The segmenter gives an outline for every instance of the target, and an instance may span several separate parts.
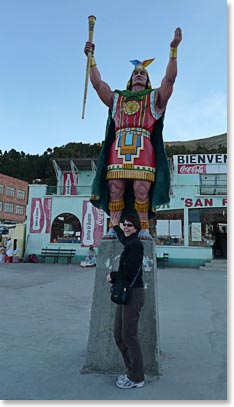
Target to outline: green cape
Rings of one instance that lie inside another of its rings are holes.
[[[156,173],[155,180],[152,184],[150,189],[149,196],[150,203],[149,218],[155,217],[155,213],[158,206],[169,202],[170,176],[168,161],[164,147],[162,134],[164,113],[159,120],[157,120],[151,135],[151,142],[155,153],[156,161]],[[90,200],[95,207],[103,210],[108,216],[110,213],[108,206],[110,198],[109,193],[108,182],[106,179],[108,158],[111,145],[115,139],[114,122],[112,118],[112,112],[109,110],[106,128],[105,140],[98,158],[97,169],[91,188],[91,196]],[[131,181],[127,186],[124,197],[125,206],[122,212],[121,220],[128,215],[137,213],[134,207],[135,199]],[[143,94],[151,92],[151,90],[145,90],[138,92],[116,90],[120,95],[127,96],[128,100],[132,98],[140,98]]]

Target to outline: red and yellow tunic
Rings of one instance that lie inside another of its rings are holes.
[[[134,98],[134,93],[130,100],[126,97],[115,92],[112,115],[115,125],[115,139],[111,146],[108,162],[106,179],[141,179],[153,182],[155,178],[156,164],[154,151],[150,139],[155,123],[161,116],[155,110],[154,104],[156,88],[149,93],[145,94],[140,98]]]

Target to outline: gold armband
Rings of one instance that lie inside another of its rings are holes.
[[[150,208],[150,204],[149,200],[146,201],[142,203],[136,200],[135,199],[135,203],[134,206],[136,210],[136,211],[141,212],[148,212],[149,208]]]
[[[92,56],[90,60],[90,67],[96,66],[96,62],[94,57]]]
[[[122,198],[121,200],[115,201],[110,201],[109,204],[109,209],[112,211],[122,211],[122,210],[124,207],[124,201]]]
[[[140,221],[141,229],[149,229],[149,222],[145,221]]]
[[[177,58],[177,48],[175,48],[171,47],[170,50],[170,58]]]

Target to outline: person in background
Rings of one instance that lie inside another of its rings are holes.
[[[139,388],[144,386],[144,375],[143,358],[141,348],[137,334],[138,330],[138,324],[142,307],[144,303],[144,288],[141,270],[132,289],[129,303],[125,305],[116,304],[114,327],[114,336],[116,344],[120,351],[127,370],[126,374],[120,375],[115,383],[117,387],[125,389],[135,387]],[[112,283],[123,280],[131,283],[138,271],[142,266],[144,249],[141,240],[137,237],[141,227],[139,218],[130,215],[124,219],[123,231],[118,224],[118,216],[113,217],[113,226],[119,240],[124,246],[120,258],[118,272],[113,272],[107,275],[107,282]]]
[[[89,247],[88,254],[88,256],[86,258],[86,263],[96,265],[96,254],[95,250],[91,244]]]
[[[4,263],[5,259],[6,248],[5,247],[3,243],[1,241],[0,243],[0,263]]]

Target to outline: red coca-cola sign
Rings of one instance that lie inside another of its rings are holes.
[[[31,205],[30,226],[30,233],[50,233],[51,220],[52,206],[52,199],[50,198],[32,198]]]
[[[181,164],[183,165],[178,165],[178,173],[181,174],[206,174],[206,165],[204,164]]]
[[[81,236],[82,242],[82,247],[87,247],[91,245],[95,247],[99,246],[100,239],[102,239],[104,230],[104,212],[100,209],[94,207],[90,201],[83,201],[83,205],[82,228],[82,232]]]

